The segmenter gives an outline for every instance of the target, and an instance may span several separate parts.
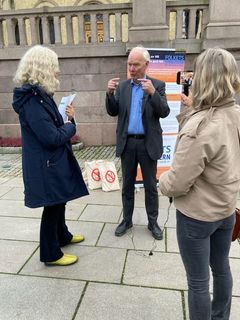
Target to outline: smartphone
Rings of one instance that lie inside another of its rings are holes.
[[[193,71],[189,70],[187,71],[181,71],[177,72],[177,76],[176,81],[177,84],[182,85],[183,89],[183,93],[187,96],[189,95],[189,89],[192,83],[193,77]]]

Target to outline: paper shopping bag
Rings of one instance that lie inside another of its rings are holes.
[[[113,161],[104,161],[104,160],[98,163],[98,168],[99,168],[102,185],[102,190],[105,191],[113,191],[118,190],[120,189],[118,175],[117,176],[117,171],[115,165]]]

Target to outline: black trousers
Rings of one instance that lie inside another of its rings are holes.
[[[149,156],[144,143],[144,139],[128,138],[124,151],[121,157],[122,172],[123,182],[122,193],[123,213],[123,217],[126,222],[131,222],[134,208],[134,199],[135,183],[137,172],[137,168],[138,164],[140,165],[143,177],[143,181],[145,190],[145,205],[148,217],[149,224],[152,224],[156,222],[158,217],[158,210],[159,206],[156,175],[157,171],[157,161],[151,159]]]
[[[62,252],[60,247],[61,247],[71,242],[72,234],[69,232],[65,222],[65,202],[64,204],[60,204],[52,206],[45,206],[42,215],[40,230],[40,260],[43,262],[49,262],[54,261],[59,259],[63,256],[63,252]]]

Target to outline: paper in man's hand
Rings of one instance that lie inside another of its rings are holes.
[[[58,108],[59,111],[62,116],[64,122],[68,120],[68,118],[65,112],[66,112],[66,110],[67,106],[71,104],[74,99],[76,95],[77,94],[70,94],[72,95],[62,97],[61,101]]]

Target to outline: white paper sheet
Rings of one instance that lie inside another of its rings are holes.
[[[65,112],[66,112],[66,110],[67,106],[71,104],[74,99],[76,95],[77,94],[70,94],[72,95],[62,97],[61,101],[58,108],[59,111],[62,116],[64,122],[68,120],[68,118]]]

